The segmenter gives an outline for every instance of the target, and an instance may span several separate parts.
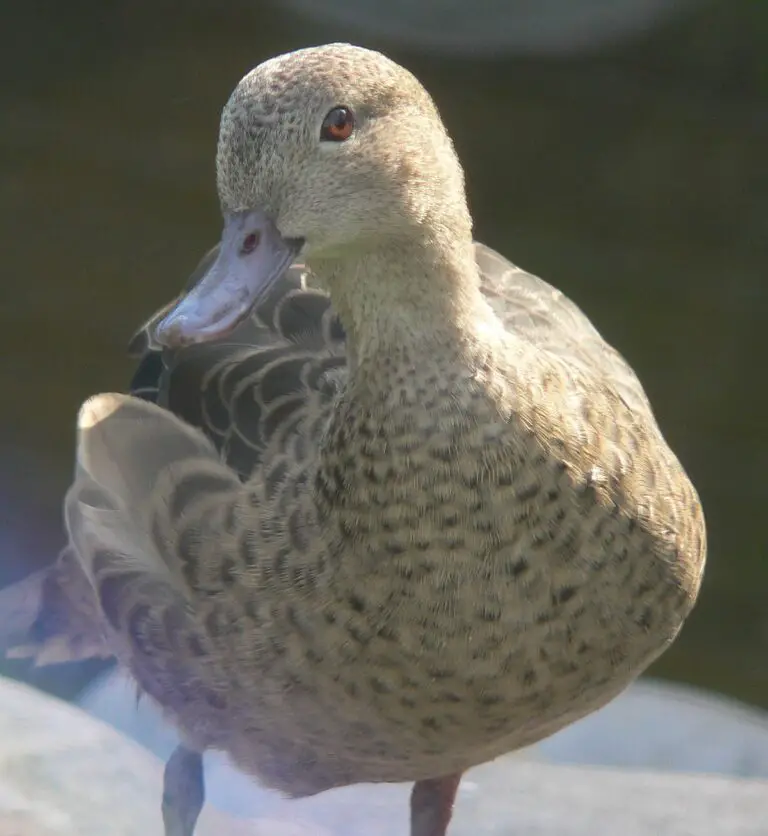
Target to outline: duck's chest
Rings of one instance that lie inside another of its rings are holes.
[[[507,408],[485,387],[459,389],[461,401],[447,402],[425,386],[417,399],[405,396],[386,424],[361,411],[339,412],[316,487],[334,583],[326,608],[328,619],[349,636],[334,635],[328,649],[337,648],[343,664],[351,664],[383,703],[390,695],[443,689],[447,698],[491,718],[496,703],[501,716],[508,716],[510,702],[527,697],[545,706],[555,689],[565,701],[611,678],[615,670],[631,671],[646,663],[672,637],[689,605],[690,591],[679,583],[675,551],[640,519],[639,503],[620,485],[611,495],[601,482],[619,445],[586,424],[568,434],[567,420],[559,421],[561,445],[534,423],[537,415]],[[629,471],[641,472],[646,463],[632,460],[631,450],[620,450]],[[659,504],[656,523],[665,511]]]
[[[520,550],[526,539],[541,537],[559,527],[565,505],[571,505],[569,474],[563,461],[551,455],[515,412],[512,395],[500,398],[489,383],[461,380],[441,389],[434,379],[416,377],[393,381],[383,404],[342,403],[335,413],[327,432],[314,485],[319,519],[332,555],[342,564],[349,561],[351,567],[400,567],[409,579],[425,581],[434,575],[442,586],[453,578],[482,583],[484,575],[497,573],[493,563]]]

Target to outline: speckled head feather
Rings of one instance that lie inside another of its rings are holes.
[[[224,213],[261,208],[268,212],[284,236],[306,239],[308,257],[359,243],[373,236],[396,235],[446,225],[469,241],[471,224],[466,206],[462,170],[430,96],[412,74],[378,52],[340,43],[295,51],[261,63],[240,81],[223,110],[217,156],[218,192]],[[320,130],[323,119],[333,107],[342,105],[352,109],[356,121],[354,137],[343,143],[320,143]]]

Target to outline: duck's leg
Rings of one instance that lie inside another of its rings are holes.
[[[202,757],[201,753],[190,749],[181,743],[173,752],[165,766],[162,810],[165,836],[193,836],[196,823],[204,802],[204,781]]]
[[[415,783],[411,796],[411,836],[446,836],[448,826],[452,816],[455,798],[461,779],[461,773],[439,778],[419,781]]]

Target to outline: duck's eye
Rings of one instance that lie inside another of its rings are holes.
[[[332,109],[326,116],[322,124],[320,137],[322,141],[342,142],[350,138],[354,130],[355,124],[354,115],[350,108],[343,106],[339,106]]]

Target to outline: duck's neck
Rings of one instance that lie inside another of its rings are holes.
[[[378,556],[377,544],[364,535],[380,528],[385,508],[394,516],[414,513],[413,525],[419,528],[418,516],[432,503],[436,468],[440,467],[443,484],[448,484],[459,461],[456,450],[461,438],[475,426],[482,397],[478,395],[493,347],[487,338],[499,325],[482,297],[471,239],[464,245],[434,251],[427,247],[388,248],[347,259],[326,273],[327,265],[319,267],[347,331],[349,375],[344,392],[337,402],[319,445],[314,485],[318,517],[331,533],[339,553],[352,548],[356,558],[344,569],[363,576],[371,568],[364,555]],[[314,273],[318,266],[309,262]]]
[[[384,363],[390,364],[398,358],[420,358],[427,364],[431,355],[458,348],[486,308],[481,293],[471,237],[447,245],[435,240],[389,241],[376,248],[345,255],[344,259],[324,259],[310,264],[311,268],[331,291],[335,305],[347,333],[347,347],[352,377],[364,374],[370,367]]]

